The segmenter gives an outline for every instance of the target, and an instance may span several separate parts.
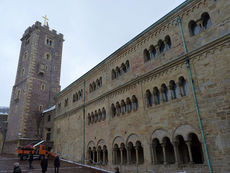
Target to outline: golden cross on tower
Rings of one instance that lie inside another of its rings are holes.
[[[46,14],[45,16],[41,16],[44,18],[44,25],[47,26],[48,26],[48,21],[47,23],[48,19]]]

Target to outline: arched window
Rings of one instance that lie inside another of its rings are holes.
[[[143,53],[144,55],[144,60],[145,62],[150,60],[150,54],[148,50],[146,48]]]
[[[124,63],[123,62],[121,66],[122,72],[122,74],[126,73],[127,71],[126,67]]]
[[[102,87],[102,77],[100,77],[99,82],[100,80],[100,84]]]
[[[195,21],[194,22],[193,20],[189,22],[189,28],[191,36],[193,36],[199,33],[200,32],[200,28]]]
[[[132,142],[129,142],[128,144],[128,148],[130,155],[130,159],[129,157],[130,161],[129,159],[130,163],[131,164],[136,164],[136,151],[134,147]]]
[[[98,159],[97,154],[96,147],[93,147],[93,151],[94,155],[93,162],[96,163],[97,163],[97,157]]]
[[[190,134],[189,135],[189,139],[191,143],[190,146],[191,146],[192,158],[193,163],[198,164],[202,164],[203,162],[203,156],[201,144],[196,134],[192,133]]]
[[[126,164],[127,162],[127,151],[125,147],[125,144],[123,143],[121,143],[120,148],[122,152],[123,163],[121,164]]]
[[[130,99],[131,98],[128,98],[126,99],[127,111],[130,112],[132,111],[132,103]]]
[[[116,77],[119,77],[121,75],[120,68],[118,67],[116,67]]]
[[[121,108],[119,102],[116,102],[116,109],[117,115],[120,115],[121,113]]]
[[[76,101],[80,100],[79,99],[78,93],[76,93]]]
[[[112,71],[112,80],[116,78],[116,73],[114,69]]]
[[[122,113],[122,114],[126,113],[126,105],[124,100],[122,100],[121,103],[121,107],[122,111],[121,109]]]
[[[178,84],[179,82],[180,93],[182,97],[187,95],[187,83],[183,76],[179,77],[179,81]]]
[[[91,121],[91,117],[89,112],[88,114],[88,125],[90,125]]]
[[[113,150],[114,157],[115,161],[114,159],[114,164],[118,165],[119,164],[121,163],[121,157],[120,150],[117,144],[115,144]]]
[[[82,94],[80,90],[78,93],[79,97],[79,101],[82,97]]]
[[[164,137],[163,142],[165,149],[165,156],[166,156],[165,160],[167,164],[171,164],[175,163],[175,158],[174,149],[172,143],[171,143],[169,138],[168,137]]]
[[[92,92],[93,91],[93,87],[91,83],[89,86],[89,92]]]
[[[166,49],[170,49],[172,45],[170,37],[168,35],[165,37]]]
[[[153,138],[152,145],[153,155],[154,159],[152,160],[154,160],[154,164],[162,164],[164,163],[163,152],[162,146],[160,144],[158,139],[156,137],[154,140]]]
[[[100,122],[102,119],[102,113],[100,109],[98,111],[98,121]]]
[[[103,149],[104,154],[103,161],[105,165],[108,163],[108,151],[106,145],[105,146],[104,144]]]
[[[100,80],[98,79],[96,80],[97,88],[100,88],[101,87]]]
[[[179,135],[176,137],[176,140],[178,144],[178,150],[180,161],[180,162],[184,164],[189,163],[189,155],[188,148],[184,140],[183,136]]]
[[[159,51],[161,53],[163,53],[165,50],[166,49],[165,46],[164,42],[161,40],[158,41]]]
[[[206,12],[201,15],[201,16],[203,28],[206,29],[211,26],[211,20],[209,14]]]
[[[94,123],[95,121],[94,113],[92,111],[91,113],[91,123]]]
[[[150,51],[150,56],[151,58],[155,58],[156,56],[156,50],[154,46],[152,44],[149,49]]]
[[[102,109],[102,119],[105,120],[106,118],[106,111],[104,107]]]
[[[167,102],[168,100],[168,89],[166,85],[164,84],[161,85],[161,90],[163,102]]]
[[[140,141],[137,141],[136,144],[136,146],[138,154],[138,163],[136,164],[143,164],[144,162],[144,153],[143,148]]]
[[[157,87],[154,87],[153,92],[154,97],[154,101],[155,105],[161,104],[160,103],[160,93]]]
[[[76,96],[77,95],[73,94],[73,102],[77,101],[76,100]]]
[[[116,109],[113,103],[111,106],[112,117],[115,117],[116,113]]]
[[[95,117],[94,122],[97,122],[98,120],[98,114],[96,110],[94,116]]]
[[[177,89],[174,79],[173,81],[172,79],[169,83],[169,86],[171,94],[171,98],[172,100],[177,98],[176,88]]]
[[[138,108],[138,100],[134,94],[132,97],[133,109],[136,111]]]
[[[153,97],[150,91],[151,90],[147,90],[145,96],[146,94],[146,99],[147,107],[152,106],[153,102]]]
[[[88,152],[88,156],[90,163],[93,163],[93,152],[91,148],[92,147],[89,147]]]
[[[96,83],[94,81],[92,85],[93,85],[93,91],[97,90],[96,89]]]
[[[131,70],[130,69],[130,65],[128,59],[125,64],[126,66],[127,71]]]

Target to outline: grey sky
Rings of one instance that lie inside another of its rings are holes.
[[[0,12],[1,20],[0,35],[1,39],[0,46],[0,79],[1,83],[0,90],[0,106],[9,106],[12,88],[14,84],[15,80],[21,42],[20,39],[26,28],[38,21],[43,22],[42,16],[47,14],[50,28],[57,30],[58,33],[64,34],[65,41],[63,47],[61,78],[61,88],[63,89],[115,51],[138,34],[176,7],[185,0],[96,0],[41,0],[37,1],[29,0],[0,0]]]

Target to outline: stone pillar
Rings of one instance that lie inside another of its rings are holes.
[[[155,164],[155,166],[158,162],[157,159],[156,148],[157,144],[154,142],[153,144],[152,142],[151,150],[152,150],[153,164]]]
[[[136,165],[140,164],[139,163],[139,152],[138,154],[139,147],[137,146],[135,147],[136,155]]]
[[[176,141],[174,142],[173,143],[174,152],[175,158],[175,163],[178,164],[180,162],[178,148],[178,142]]]
[[[163,152],[163,156],[164,164],[167,164],[166,151],[166,144],[164,143],[161,144]]]
[[[97,163],[100,163],[100,150],[98,148],[97,153]]]
[[[116,160],[115,155],[115,148],[113,148],[113,163],[115,166],[116,163],[116,161],[115,158]]]
[[[191,141],[186,141],[186,144],[188,148],[189,154],[190,163],[193,163],[192,153],[191,148]]]
[[[131,164],[131,151],[130,147],[127,147],[127,164]]]
[[[95,156],[96,151],[94,149],[93,152],[93,164],[95,162],[96,158],[95,159],[96,154]]]
[[[123,165],[124,164],[123,157],[123,147],[121,147],[120,150],[121,159],[121,163],[119,164]]]
[[[106,151],[107,150],[103,149],[103,159],[102,157],[103,165],[107,164],[106,163]]]

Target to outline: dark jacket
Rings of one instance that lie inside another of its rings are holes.
[[[28,160],[31,161],[33,161],[33,154],[31,153],[30,152]]]
[[[41,164],[42,171],[47,171],[48,163],[48,159],[47,158],[43,158],[41,161],[40,166]]]
[[[20,167],[14,167],[13,173],[21,173],[21,171]]]
[[[60,161],[59,156],[56,156],[54,160],[54,167],[60,167]]]

